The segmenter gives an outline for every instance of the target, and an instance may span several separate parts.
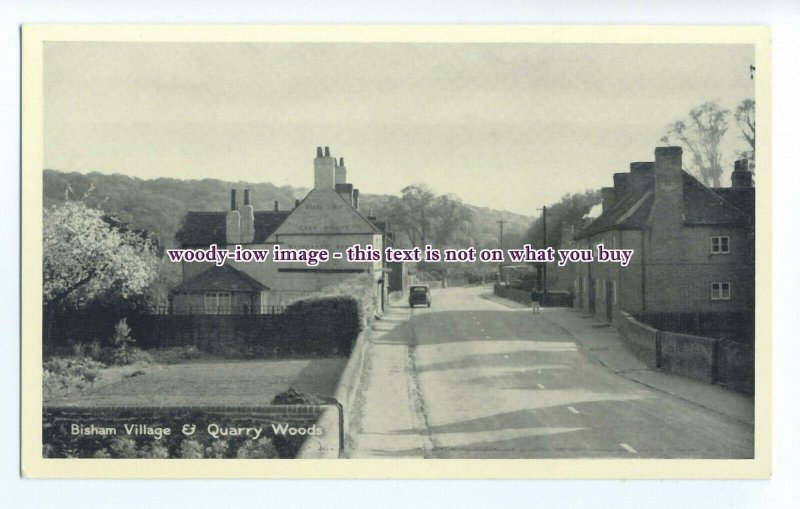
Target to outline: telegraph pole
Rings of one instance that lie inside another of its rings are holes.
[[[547,249],[547,225],[546,221],[547,217],[547,207],[543,206],[540,210],[544,213],[542,214],[543,230],[543,248]],[[543,273],[542,290],[543,290],[542,303],[546,297],[547,293],[547,265],[544,261],[542,275]]]
[[[503,243],[503,227],[505,222],[502,218],[498,221],[495,221],[499,224],[500,230],[500,248],[502,252],[504,248]],[[503,278],[503,262],[500,262],[499,267],[499,275],[500,281],[502,284]]]

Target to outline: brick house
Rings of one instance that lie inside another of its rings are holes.
[[[251,296],[259,295],[252,308],[256,312],[272,306],[279,306],[345,280],[357,274],[366,274],[371,279],[379,309],[383,304],[386,288],[382,262],[348,262],[344,257],[309,267],[303,262],[271,262],[272,253],[276,244],[283,248],[328,249],[330,253],[341,252],[355,243],[363,247],[370,245],[382,252],[384,243],[384,232],[359,211],[359,191],[346,181],[347,171],[343,159],[331,157],[329,147],[318,147],[314,165],[314,187],[303,200],[296,200],[294,209],[287,211],[280,210],[276,201],[273,210],[255,211],[249,190],[244,190],[244,205],[238,205],[235,189],[231,191],[230,211],[208,212],[190,212],[185,216],[178,240],[182,248],[206,248],[212,244],[232,251],[239,245],[246,249],[270,249],[270,261],[239,263],[229,259],[225,262],[226,272],[207,272],[213,263],[182,262],[182,284],[173,291],[173,308],[177,300],[187,302],[183,289],[189,288],[196,294],[219,293],[212,283],[222,275],[229,279],[236,273],[242,273],[238,280],[251,282]],[[222,295],[223,302],[237,297]],[[254,283],[264,286],[257,289]]]
[[[754,309],[755,273],[755,191],[747,160],[737,161],[732,176],[732,186],[728,188],[708,188],[682,169],[682,151],[680,147],[660,147],[655,149],[655,161],[631,163],[629,173],[614,173],[614,187],[602,188],[602,213],[574,236],[579,248],[593,249],[596,259],[596,245],[603,244],[606,248],[635,250],[630,263],[626,268],[616,263],[577,263],[575,282],[576,296],[575,305],[601,319],[617,323],[620,310],[636,316],[662,314],[681,315],[729,317],[734,316],[752,322]]]

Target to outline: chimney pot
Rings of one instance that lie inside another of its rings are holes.
[[[323,156],[322,152],[322,148],[318,146],[316,149],[316,157],[319,158]]]
[[[344,160],[342,156],[339,160],[339,166],[344,166]]]
[[[299,199],[295,199],[294,206],[296,209],[299,206],[300,202],[300,200]]]
[[[231,193],[231,205],[230,210],[237,210],[238,208],[237,200],[236,195],[236,190],[232,188]]]
[[[734,162],[734,170],[731,175],[731,186],[735,188],[744,188],[753,186],[752,173],[749,168],[749,161],[746,159],[741,159]]]
[[[250,191],[249,189],[245,189],[244,192],[244,204],[245,206],[250,205]]]
[[[275,200],[277,201],[274,201],[274,211],[279,211],[279,201]]]
[[[324,156],[326,157],[330,157],[330,150],[328,146],[327,145],[324,149]]]

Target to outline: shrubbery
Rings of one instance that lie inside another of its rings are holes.
[[[43,363],[43,385],[47,397],[54,397],[61,394],[68,395],[74,390],[81,391],[87,386],[91,386],[100,376],[100,372],[105,366],[101,363],[88,358],[66,358],[56,357]]]
[[[274,435],[269,421],[262,418],[221,415],[210,416],[196,411],[187,411],[159,416],[143,416],[134,411],[129,412],[122,410],[112,418],[116,423],[117,435],[72,435],[69,425],[83,421],[72,416],[69,420],[64,419],[59,410],[45,412],[43,423],[43,456],[49,458],[177,458],[190,459],[213,458],[294,458],[306,437],[298,435],[294,436]],[[222,427],[263,427],[263,434],[256,440],[246,436],[238,436],[214,438],[203,431],[207,422],[213,422]],[[149,436],[127,436],[120,421],[120,417],[139,423],[146,423],[156,427],[171,427],[172,433],[159,439]],[[183,435],[180,431],[185,422],[197,422],[197,433],[189,437]],[[315,419],[303,418],[291,422],[296,426],[310,426]],[[100,425],[103,417],[93,416],[86,419],[86,424]],[[305,398],[312,398],[301,394]]]

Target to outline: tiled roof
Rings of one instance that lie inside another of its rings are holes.
[[[213,244],[222,245],[226,243],[226,212],[188,212],[184,219],[183,225],[179,231],[176,239],[183,247],[192,246],[207,246]]]
[[[719,188],[711,189],[705,186],[685,171],[681,173],[683,178],[683,190],[684,220],[686,225],[746,225],[752,223],[754,215],[754,188]],[[574,238],[585,238],[610,229],[621,229],[642,228],[650,223],[650,215],[655,197],[652,188],[636,194],[631,194],[626,196],[580,231]]]
[[[183,247],[194,246],[207,246],[213,244],[222,245],[226,244],[226,212],[187,212],[178,240]],[[253,243],[264,243],[293,211],[255,211],[254,216],[254,236]]]
[[[253,292],[269,290],[270,289],[250,276],[226,264],[221,266],[214,266],[175,287],[174,292],[222,291],[239,292]]]
[[[258,211],[254,213],[254,243],[264,243],[275,232],[291,213],[293,211]]]
[[[683,171],[684,189],[684,208],[685,224],[698,225],[731,225],[748,224],[750,221],[746,213],[732,204],[720,194],[718,189],[711,189],[705,186],[696,179],[687,173]]]
[[[646,224],[653,201],[653,193],[649,191],[643,191],[643,192],[626,196],[609,210],[605,211],[598,217],[578,233],[575,237],[577,239],[591,236],[597,233],[614,228],[623,229],[640,228]]]

